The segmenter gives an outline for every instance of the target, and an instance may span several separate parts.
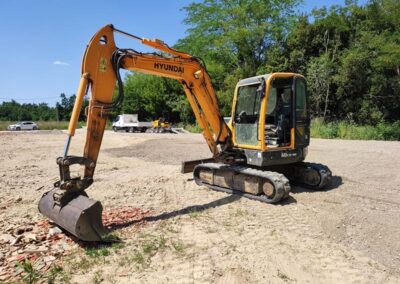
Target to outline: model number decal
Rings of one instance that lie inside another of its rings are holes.
[[[282,158],[296,157],[297,155],[297,153],[290,153],[285,152],[281,153],[281,155]]]
[[[100,59],[99,70],[101,72],[106,72],[107,60],[105,58],[101,57]]]

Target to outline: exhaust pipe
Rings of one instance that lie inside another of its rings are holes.
[[[100,202],[87,197],[83,191],[79,194],[71,195],[67,202],[59,202],[57,196],[66,192],[58,188],[54,188],[43,195],[39,202],[39,211],[58,225],[79,239],[85,241],[102,241],[102,238],[107,232],[102,223],[102,206]]]

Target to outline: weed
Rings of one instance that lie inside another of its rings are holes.
[[[104,280],[104,276],[103,278],[101,271],[96,271],[93,277],[92,281],[94,284],[98,284],[102,282]]]
[[[168,226],[167,225],[166,230],[171,233],[176,234],[180,232],[181,231],[175,228],[171,225],[172,226]]]
[[[21,262],[17,263],[17,267],[23,270],[23,272],[21,276],[22,280],[26,283],[34,283],[39,280],[42,276],[42,275],[38,269],[38,262],[36,262],[32,264],[29,260],[25,258],[23,262]]]
[[[71,266],[72,270],[88,271],[92,266],[98,263],[99,262],[95,259],[89,259],[86,257],[82,257],[77,259],[73,259],[71,262]]]
[[[191,210],[190,210],[188,214],[191,218],[198,218],[200,216],[201,212],[195,209]]]
[[[118,250],[124,248],[125,246],[125,244],[121,242],[115,242],[117,243],[113,243],[111,247],[114,249]]]
[[[162,250],[166,248],[167,239],[163,236],[160,236],[159,240],[158,241],[158,248]]]
[[[104,242],[113,243],[118,242],[116,243],[121,242],[121,240],[117,234],[113,233],[109,233],[102,236],[102,241]]]
[[[136,252],[132,258],[132,261],[141,266],[144,267],[148,262],[143,254],[139,252]]]
[[[131,261],[130,257],[126,256],[124,256],[118,260],[119,267],[120,266],[125,266],[129,265],[129,264]]]
[[[104,247],[98,247],[100,248],[94,247],[88,247],[85,252],[88,256],[93,258],[102,256],[104,257],[109,255],[110,253],[108,249]]]
[[[157,244],[153,241],[148,241],[143,244],[143,252],[146,254],[152,254],[152,253],[157,251],[158,249]]]
[[[182,253],[184,251],[185,247],[185,246],[183,242],[178,240],[179,241],[173,242],[172,241],[172,245],[176,252],[177,251],[178,253]]]
[[[58,282],[66,283],[70,283],[71,277],[71,275],[67,272],[63,270],[63,268],[57,265],[53,266],[52,266],[47,275],[47,282],[50,284]]]

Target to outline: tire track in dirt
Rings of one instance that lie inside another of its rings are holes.
[[[187,242],[192,242],[203,248],[196,250],[202,252],[198,257],[202,255],[213,258],[217,254],[218,262],[215,268],[223,273],[231,269],[243,268],[236,264],[240,263],[252,271],[268,271],[274,275],[299,281],[312,281],[316,277],[329,283],[340,282],[353,283],[384,282],[391,281],[380,268],[370,273],[364,271],[363,267],[379,267],[379,265],[368,258],[360,254],[321,238],[322,232],[312,227],[307,213],[294,210],[296,206],[290,204],[285,206],[267,205],[245,200],[239,200],[235,205],[250,211],[250,216],[232,216],[232,206],[226,205],[212,209],[208,209],[210,217],[204,217],[207,221],[198,224],[197,219],[192,220],[191,226],[181,224],[187,227],[186,233],[180,236]],[[213,231],[210,221],[219,229],[213,243],[203,242],[209,238],[208,232]],[[221,248],[227,249],[235,247],[234,257],[224,257]],[[194,262],[192,270],[198,270],[209,266]],[[258,259],[257,263],[250,263],[246,258],[248,254],[253,259]],[[255,274],[254,280],[263,281],[262,274]],[[226,219],[231,220],[233,229],[229,224],[223,223]],[[229,227],[225,230],[221,230],[220,227]],[[256,218],[252,218],[251,214],[255,214]],[[271,267],[275,268],[275,275]],[[191,199],[185,199],[188,203]],[[289,211],[287,207],[292,207]]]

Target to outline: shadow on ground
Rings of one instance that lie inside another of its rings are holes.
[[[337,189],[338,188],[343,184],[343,181],[341,177],[339,176],[332,176],[332,178],[330,184],[324,188],[320,190],[316,190],[304,187],[300,185],[291,185],[291,193],[298,194],[296,193],[311,192],[325,192]]]

